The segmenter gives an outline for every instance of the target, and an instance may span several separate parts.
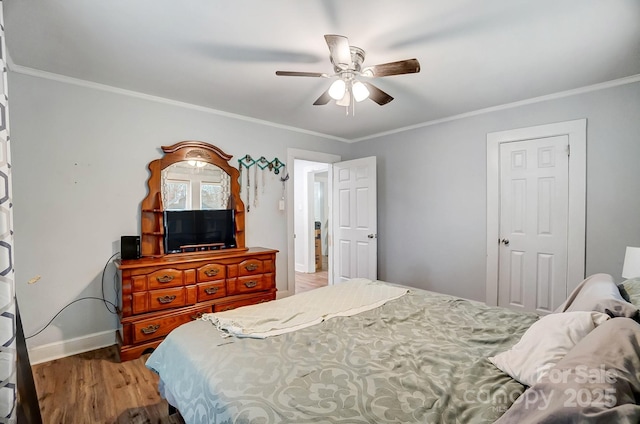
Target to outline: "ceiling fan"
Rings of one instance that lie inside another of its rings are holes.
[[[362,67],[365,57],[364,49],[350,45],[346,36],[328,34],[324,36],[330,52],[330,58],[335,73],[331,75],[325,73],[285,71],[276,71],[277,76],[299,76],[306,77],[337,78],[330,86],[313,104],[318,105],[324,105],[333,99],[337,105],[346,107],[348,114],[349,106],[369,98],[381,106],[392,101],[394,98],[365,79],[412,73],[419,73],[420,65],[417,59],[411,59],[370,66]]]

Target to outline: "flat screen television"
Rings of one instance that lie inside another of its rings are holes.
[[[165,253],[171,253],[230,248],[236,247],[234,213],[234,209],[222,209],[218,210],[175,210],[164,211],[164,245]]]

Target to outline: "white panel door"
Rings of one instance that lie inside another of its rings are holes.
[[[500,144],[500,239],[498,286],[498,305],[542,314],[551,312],[565,300],[567,295],[568,207],[568,135]]]
[[[367,157],[333,164],[333,229],[333,282],[337,283],[358,277],[368,278],[372,280],[377,280],[377,240],[376,157]]]

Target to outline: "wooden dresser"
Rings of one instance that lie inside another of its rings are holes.
[[[117,262],[122,284],[122,306],[120,317],[122,327],[118,334],[119,349],[121,362],[137,358],[146,351],[155,348],[171,330],[186,322],[197,319],[206,312],[218,312],[275,299],[276,294],[275,277],[275,258],[277,250],[256,247],[247,249],[237,249],[226,251],[199,252],[192,254],[165,255],[157,258],[145,257],[135,260],[122,260]]]

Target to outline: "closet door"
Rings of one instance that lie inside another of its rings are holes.
[[[503,305],[517,309],[546,313],[553,311],[584,278],[585,266],[586,216],[586,119],[575,120],[487,133],[487,248],[486,300],[489,305]]]
[[[500,217],[499,290],[499,305],[541,314],[550,313],[564,301],[567,295],[568,218],[568,160],[569,144],[568,135],[500,143]]]

